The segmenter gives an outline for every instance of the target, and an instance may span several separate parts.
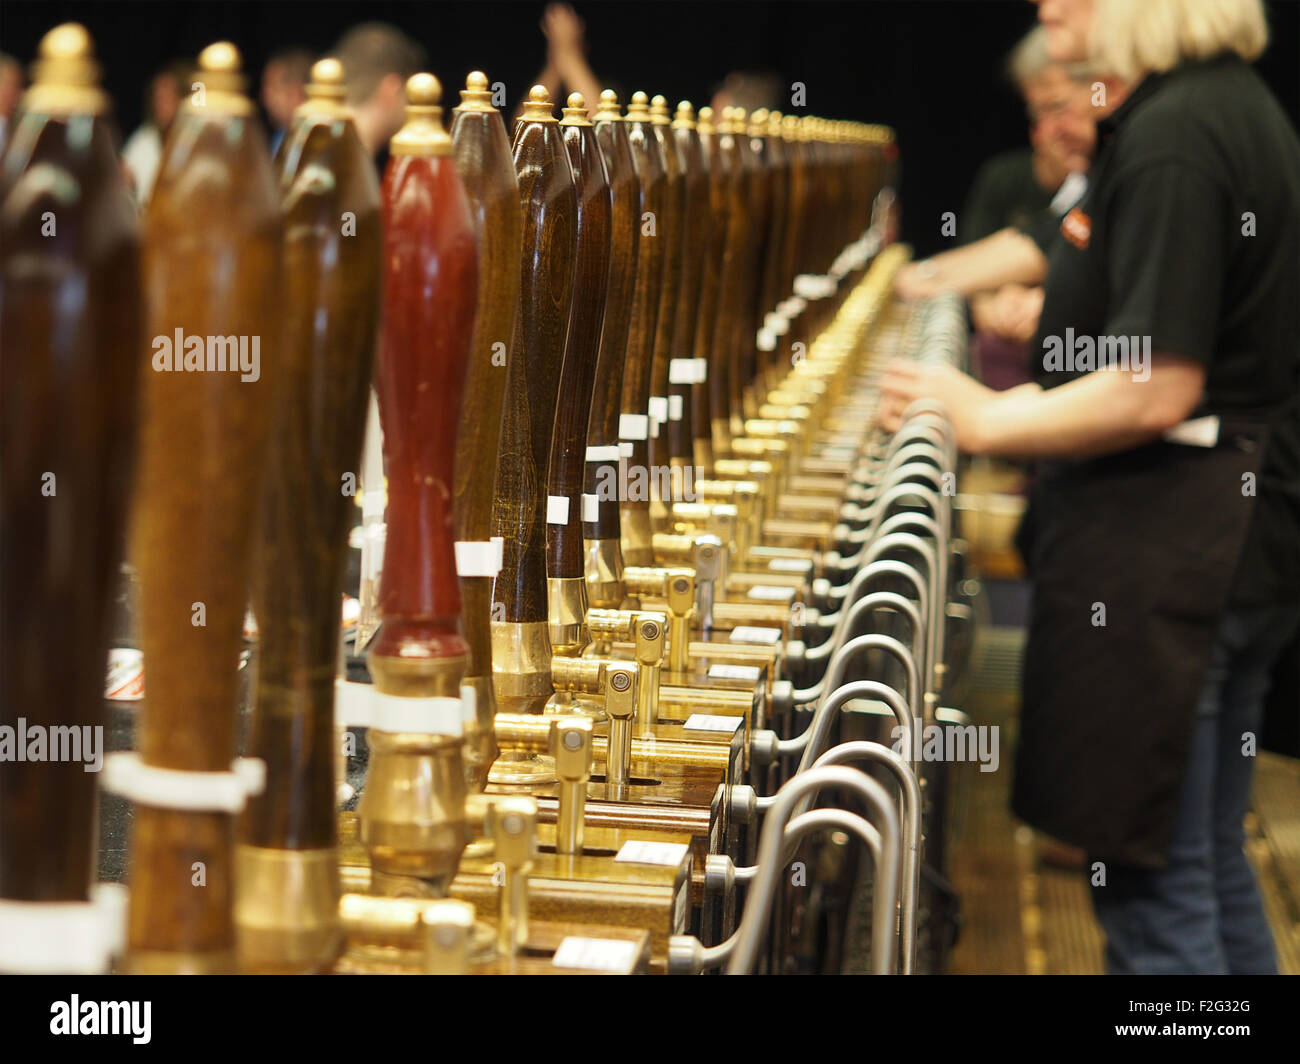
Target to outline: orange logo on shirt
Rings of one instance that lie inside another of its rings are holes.
[[[1060,231],[1070,242],[1080,249],[1086,249],[1089,243],[1091,230],[1091,219],[1076,206],[1068,212],[1061,222]]]

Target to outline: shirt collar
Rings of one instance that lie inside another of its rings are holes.
[[[1147,74],[1113,112],[1098,122],[1098,132],[1103,135],[1113,134],[1134,110],[1143,102],[1154,95],[1166,78],[1167,74]]]

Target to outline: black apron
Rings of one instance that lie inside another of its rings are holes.
[[[1036,479],[1022,545],[1034,588],[1023,676],[1023,700],[1012,803],[1015,813],[1029,824],[1100,859],[1151,868],[1164,866],[1185,771],[1195,711],[1219,618],[1227,603],[1256,498],[1243,492],[1244,474],[1252,474],[1258,492],[1262,456],[1269,437],[1268,418],[1221,415],[1218,444],[1209,448],[1158,441],[1114,456],[1047,466]]]

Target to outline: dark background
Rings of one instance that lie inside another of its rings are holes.
[[[1022,0],[881,0],[853,3],[577,2],[573,4],[586,22],[589,60],[597,75],[627,93],[638,89],[704,104],[726,72],[736,69],[775,71],[787,89],[793,81],[805,82],[807,113],[891,124],[897,131],[903,159],[904,236],[924,255],[951,243],[939,233],[941,212],[959,210],[978,162],[998,151],[1025,143],[1026,129],[1022,104],[1000,75],[1005,53],[1036,20],[1035,6]],[[377,19],[398,25],[421,43],[449,95],[474,68],[507,85],[512,109],[545,62],[545,41],[539,26],[543,3],[227,2],[38,2],[7,0],[0,7],[0,49],[28,64],[44,31],[65,20],[81,21],[91,30],[104,68],[105,85],[116,101],[123,139],[141,120],[144,88],[151,74],[173,57],[193,58],[207,43],[228,38],[240,47],[256,93],[262,63],[275,50],[294,44],[327,51],[349,25]],[[1296,124],[1300,123],[1300,7],[1292,0],[1268,3],[1273,43],[1258,67]]]

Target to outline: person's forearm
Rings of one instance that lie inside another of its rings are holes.
[[[570,92],[578,92],[582,94],[589,110],[593,111],[597,108],[602,88],[601,84],[581,53],[563,54],[556,55],[553,61],[563,83]]]
[[[935,266],[943,286],[967,297],[979,292],[995,290],[1007,284],[1038,285],[1046,278],[1046,258],[1034,242],[1017,230],[1007,229],[974,244],[936,256]]]
[[[1195,406],[1200,391],[1189,382],[1186,368],[1171,368],[1163,372],[1158,366],[1147,381],[1135,382],[1129,373],[1102,369],[1046,392],[1033,383],[1009,390],[985,405],[978,415],[971,452],[995,456],[1058,457],[1083,457],[1111,453],[1146,443],[1186,417]]]

